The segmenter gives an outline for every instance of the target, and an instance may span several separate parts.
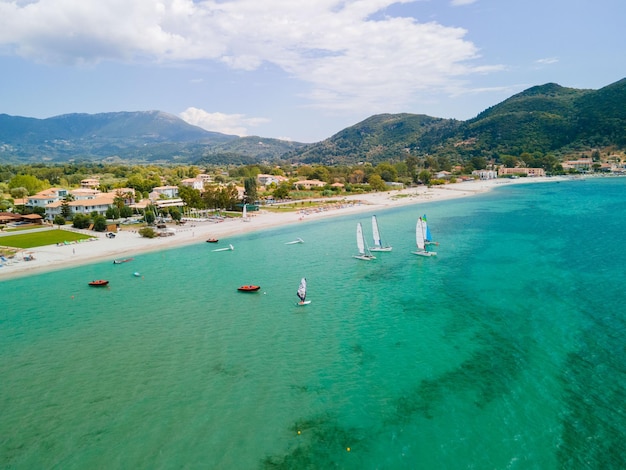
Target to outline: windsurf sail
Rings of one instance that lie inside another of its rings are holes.
[[[297,292],[297,296],[300,298],[301,302],[304,302],[306,298],[306,293],[307,283],[306,278],[302,278],[298,289]]]

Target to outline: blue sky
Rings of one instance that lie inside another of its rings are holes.
[[[622,0],[111,0],[0,0],[0,113],[40,118],[69,113],[162,110],[208,130],[239,135],[254,135],[306,142],[318,142],[372,115],[402,112],[465,120],[531,86],[554,82],[567,87],[597,89],[626,77],[626,36],[623,25],[626,14],[626,1]]]

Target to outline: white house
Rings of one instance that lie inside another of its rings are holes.
[[[98,197],[102,194],[99,190],[86,188],[81,188],[79,189],[71,190],[70,193],[74,198],[76,200],[85,200],[94,199]]]
[[[155,200],[160,199],[162,195],[166,198],[175,198],[179,196],[179,191],[177,186],[157,186],[159,187],[154,187],[152,191],[149,196],[151,200]]]
[[[497,171],[492,170],[488,170],[482,169],[484,170],[476,170],[472,171],[472,175],[476,176],[481,180],[497,179],[498,175]]]
[[[320,188],[326,186],[327,183],[324,182],[319,180],[301,180],[294,183],[294,187],[299,188],[307,189],[316,188]]]
[[[265,186],[272,185],[270,184],[274,183],[278,186],[280,183],[288,180],[288,178],[283,176],[278,175],[261,174],[257,175],[257,180],[260,185]]]
[[[50,188],[28,197],[25,206],[33,208],[36,207],[45,207],[49,204],[62,200],[67,196],[68,192],[66,189],[58,188]]]
[[[100,183],[99,179],[95,178],[89,178],[81,180],[80,185],[81,183],[81,188],[90,189],[95,189],[99,187]]]
[[[184,186],[190,187],[199,191],[203,191],[204,187],[204,181],[197,177],[195,178],[188,178],[181,180],[180,184]]]
[[[72,215],[78,213],[88,215],[94,213],[94,212],[100,215],[105,215],[107,210],[112,207],[115,196],[113,193],[100,193],[97,197],[85,199],[78,199],[73,201],[69,201],[68,205]],[[49,204],[46,207],[46,219],[51,220],[57,215],[61,215],[63,203],[64,203],[63,199]]]

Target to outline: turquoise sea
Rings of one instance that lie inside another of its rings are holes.
[[[376,213],[384,240],[393,245],[392,253],[378,253],[375,262],[356,261],[355,225],[359,220],[370,235],[369,213],[311,222],[220,240],[235,245],[235,251],[211,252],[217,246],[205,243],[162,252],[137,255],[132,263],[114,265],[109,261],[0,283],[0,469],[626,469],[626,255],[626,179],[610,178],[536,184],[504,185],[489,193],[452,201],[423,203]],[[425,212],[438,247],[438,257],[424,258],[413,255],[415,220]],[[308,278],[310,306],[296,307],[299,278]],[[110,279],[110,288],[89,288],[86,283],[95,278]],[[260,284],[261,291],[254,294],[236,292],[241,284]],[[285,245],[300,236],[304,244]]]

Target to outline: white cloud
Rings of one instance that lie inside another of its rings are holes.
[[[452,0],[451,3],[452,6],[462,6],[472,4],[476,2],[478,0]]]
[[[367,112],[382,107],[386,109],[402,106],[413,96],[426,90],[440,92],[459,87],[458,77],[489,70],[471,65],[480,56],[474,44],[464,38],[467,31],[433,22],[419,22],[413,18],[387,16],[386,7],[399,3],[410,3],[415,0],[317,0],[313,2],[297,2],[290,0],[207,0],[200,2],[184,0],[108,0],[99,2],[83,0],[33,0],[29,3],[17,3],[0,0],[0,50],[9,50],[18,55],[41,61],[70,64],[97,63],[104,60],[154,62],[159,63],[207,60],[220,62],[234,69],[252,71],[266,63],[279,67],[290,76],[307,84],[309,91],[306,95],[313,106],[334,111],[346,110]],[[471,0],[452,0],[454,5],[469,4]]]
[[[542,65],[548,65],[556,63],[560,62],[559,61],[559,59],[554,57],[549,57],[551,58],[545,58],[536,60],[536,63]]]
[[[248,128],[260,125],[270,120],[263,118],[249,118],[242,114],[209,113],[204,110],[193,107],[189,107],[179,115],[182,119],[190,124],[197,126],[209,131],[222,133],[232,135],[245,136],[249,135]]]

